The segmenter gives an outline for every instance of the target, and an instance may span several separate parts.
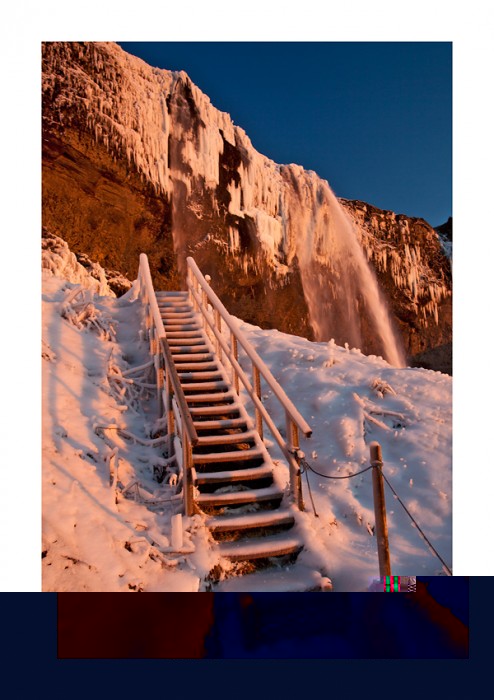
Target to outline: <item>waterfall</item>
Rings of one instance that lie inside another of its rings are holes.
[[[355,225],[326,182],[310,172],[287,173],[294,166],[288,166],[285,171],[285,178],[289,174],[290,186],[285,189],[285,202],[286,222],[295,241],[303,288],[309,311],[311,324],[317,341],[325,341],[333,338],[341,345],[346,343],[367,353],[381,354],[393,366],[406,366],[405,354],[392,325],[390,314],[385,301],[380,293],[376,276],[370,267],[355,231]]]

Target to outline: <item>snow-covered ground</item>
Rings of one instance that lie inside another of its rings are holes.
[[[94,285],[74,268],[72,282],[62,276],[70,251],[62,249],[43,272],[42,489],[42,574],[44,591],[204,591],[204,578],[218,561],[201,517],[183,518],[184,536],[180,550],[172,546],[171,516],[181,510],[172,484],[153,480],[153,468],[163,465],[162,444],[150,442],[156,418],[156,394],[147,385],[151,380],[150,369],[137,369],[149,360],[141,334],[141,313],[132,291],[120,299],[95,294]],[[242,329],[313,429],[313,437],[302,444],[308,461],[318,472],[342,476],[364,469],[369,463],[369,442],[376,440],[381,444],[386,476],[439,553],[451,566],[452,532],[451,377],[424,369],[395,369],[379,357],[365,357],[359,351],[261,329],[242,323]],[[300,558],[332,578],[333,590],[366,590],[378,573],[371,471],[351,479],[327,480],[309,471],[309,479],[318,518],[314,515],[304,474],[303,482],[306,511],[297,519],[307,544]],[[399,503],[386,491],[392,571],[402,575],[434,575],[443,573],[440,561],[431,553]],[[262,397],[280,427],[284,416],[268,389]],[[268,434],[268,448],[276,462],[278,475],[289,474]]]

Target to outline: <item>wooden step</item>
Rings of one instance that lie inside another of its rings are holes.
[[[177,355],[174,358],[174,362],[177,363],[177,362],[182,363],[189,361],[193,361],[195,362],[204,360],[208,361],[212,361],[214,359],[214,355],[210,352],[198,353],[185,354],[177,353],[176,354],[172,353],[172,355]]]
[[[188,382],[212,380],[223,380],[223,374],[220,370],[216,369],[215,371],[191,372],[189,371],[177,370],[181,382]]]
[[[196,391],[214,392],[215,391],[219,393],[228,390],[228,384],[223,381],[206,381],[202,382],[183,382],[182,387],[184,393],[188,393]]]
[[[166,334],[167,340],[173,339],[188,338],[202,337],[202,330],[198,329],[197,330],[187,331],[167,331]]]
[[[233,433],[209,435],[210,436],[199,436],[197,445],[200,446],[208,445],[229,444],[253,443],[258,432],[254,430],[249,430],[249,431]]]
[[[243,449],[227,452],[210,452],[203,454],[193,454],[193,461],[194,465],[200,464],[232,462],[244,461],[257,458],[263,458],[265,453],[258,447],[254,447],[250,449]]]
[[[252,573],[240,576],[234,576],[213,583],[212,592],[223,593],[285,593],[330,591],[332,587],[330,581],[318,571],[297,562],[286,567],[264,568]]]
[[[189,407],[189,410],[192,416],[228,415],[240,413],[239,408],[239,404],[235,402],[227,404],[219,404],[211,406],[195,407]],[[233,392],[231,395],[233,396]]]
[[[170,348],[171,352],[173,356],[183,354],[187,355],[192,355],[196,353],[204,353],[208,351],[209,347],[204,344],[200,344],[202,345],[188,346],[186,345],[174,346]],[[178,359],[183,359],[179,357]]]
[[[201,330],[198,324],[182,325],[184,326],[177,325],[173,325],[169,326],[168,324],[164,324],[165,333],[166,335],[171,331],[172,333],[176,332],[191,331],[196,331]]]
[[[217,550],[221,556],[225,557],[233,561],[237,561],[280,556],[295,553],[302,549],[303,545],[302,539],[296,535],[281,533],[280,534],[258,538],[250,538],[243,540],[232,542],[222,542],[217,545]]]
[[[183,336],[179,338],[172,338],[167,334],[166,338],[170,348],[201,345],[205,347],[204,339],[202,335],[195,337],[188,337],[184,338]]]
[[[187,403],[211,403],[222,404],[222,401],[231,405],[234,400],[238,396],[232,391],[227,391],[222,393],[193,394],[187,394],[185,397]],[[234,405],[238,408],[238,403]],[[224,413],[229,411],[223,411]]]
[[[218,369],[218,363],[214,361],[196,362],[190,361],[192,362],[175,362],[175,367],[178,372],[184,371],[199,370],[209,370]]]
[[[224,430],[240,428],[247,428],[247,421],[243,418],[232,418],[234,419],[211,420],[197,421],[199,420],[194,421],[194,425],[197,431],[204,430]]]
[[[278,486],[273,484],[269,487],[219,493],[219,492],[199,494],[195,499],[199,507],[236,505],[274,500],[282,500],[283,493]]]
[[[214,472],[197,472],[196,482],[199,486],[208,484],[237,482],[264,479],[272,477],[272,468],[270,464],[265,463],[257,467],[251,467],[246,469],[230,470]]]
[[[294,524],[294,518],[292,510],[279,508],[275,510],[264,510],[251,513],[245,513],[237,515],[223,516],[212,516],[206,519],[206,525],[211,531],[218,532],[225,532],[235,530],[253,529],[257,527],[264,528]]]
[[[179,298],[189,298],[189,291],[171,291],[165,290],[167,291],[156,291],[155,294],[158,299],[168,298],[172,299]]]
[[[184,321],[191,320],[195,318],[195,314],[191,311],[183,312],[175,312],[160,310],[160,314],[163,321]]]

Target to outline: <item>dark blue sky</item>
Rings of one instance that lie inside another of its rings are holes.
[[[366,201],[378,207],[425,219],[434,226],[443,223],[452,213],[452,44],[448,42],[367,42],[363,43],[329,42],[119,42],[124,49],[154,66],[171,70],[185,70],[196,85],[210,97],[214,106],[230,114],[235,124],[245,129],[256,149],[277,163],[297,163],[325,178],[338,196]]]

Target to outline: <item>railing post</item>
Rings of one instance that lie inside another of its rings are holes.
[[[217,329],[221,334],[222,328],[221,316],[218,310],[215,309],[214,314],[215,324]],[[219,361],[222,362],[223,355],[222,354],[222,349],[220,343],[216,338],[215,346]]]
[[[231,350],[234,358],[238,363],[238,342],[235,334],[231,331]],[[239,394],[239,378],[236,370],[233,364],[231,365],[232,375],[232,382],[234,386],[236,393]]]
[[[162,394],[164,378],[164,374],[162,366],[162,357],[160,345],[160,339],[157,337],[156,342],[154,360],[154,364],[156,375],[157,398],[158,404],[158,418],[161,418],[163,415],[163,399]]]
[[[380,577],[391,576],[391,572],[387,524],[384,489],[384,482],[382,472],[382,453],[380,444],[377,442],[370,443],[370,462],[372,467],[373,495],[374,499],[375,521],[375,528],[377,543],[379,565]]]
[[[255,394],[258,396],[259,400],[261,400],[261,382],[260,373],[258,368],[253,362],[252,367],[253,386]],[[255,416],[256,428],[262,440],[263,438],[263,429],[262,414],[256,406],[255,411]]]
[[[205,290],[198,285],[198,288],[202,295],[202,302],[203,308],[202,312],[203,318],[203,326],[207,336],[210,340],[214,340],[214,333],[212,339],[211,335],[211,331],[208,323],[206,319],[206,313],[208,312],[208,308],[209,304],[207,294]],[[208,284],[210,283],[211,279],[210,275],[205,275],[205,279]]]
[[[183,482],[184,504],[185,515],[190,516],[194,514],[193,493],[193,487],[191,470],[192,464],[192,451],[188,435],[186,430],[184,430],[182,438],[183,460]]]
[[[291,418],[288,412],[286,412],[286,433],[290,455],[289,465],[290,467],[290,480],[291,494],[294,502],[298,508],[302,511],[304,510],[304,505],[302,493],[301,474],[300,466],[298,460],[295,456],[300,447],[298,427]]]
[[[173,441],[175,430],[175,423],[172,403],[173,393],[171,380],[167,366],[165,375],[166,379],[166,402],[165,406],[167,421],[168,449],[168,458],[174,455],[174,446]]]

